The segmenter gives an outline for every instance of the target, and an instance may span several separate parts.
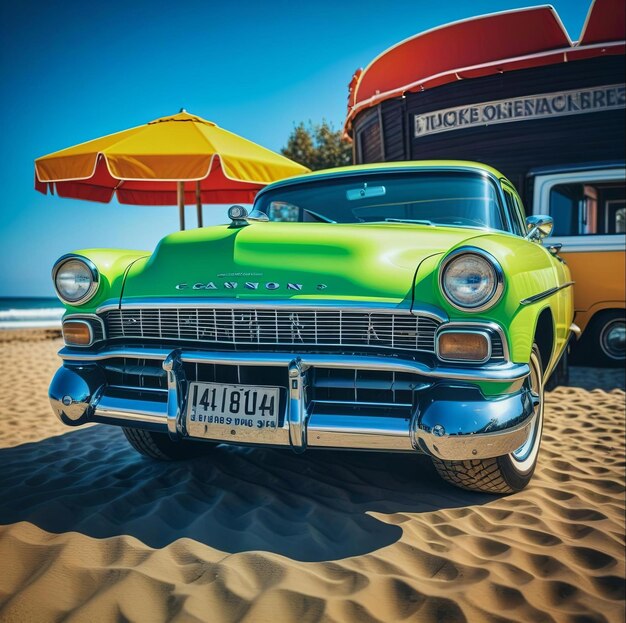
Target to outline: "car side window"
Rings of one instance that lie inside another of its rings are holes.
[[[519,200],[506,186],[503,186],[507,208],[510,214],[513,228],[513,232],[517,235],[521,236],[525,236],[525,224],[523,218],[523,209]]]
[[[521,202],[521,200],[517,194],[514,194],[513,196],[516,207],[516,213],[519,224],[520,225],[521,233],[520,235],[525,236],[527,232],[526,229],[526,215],[524,207]]]

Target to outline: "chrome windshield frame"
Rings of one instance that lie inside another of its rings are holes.
[[[266,194],[276,189],[312,183],[319,181],[368,175],[368,176],[391,175],[399,173],[430,173],[435,172],[452,173],[457,172],[470,173],[489,180],[493,185],[498,202],[498,207],[503,218],[503,225],[506,229],[496,229],[486,226],[482,229],[489,231],[512,234],[519,237],[513,226],[512,217],[507,206],[502,185],[502,178],[485,169],[464,165],[444,165],[440,166],[432,165],[422,167],[400,166],[395,167],[366,169],[359,171],[354,170],[323,173],[319,174],[315,173],[283,180],[270,184],[259,191],[254,200],[253,209],[259,211],[257,204]]]

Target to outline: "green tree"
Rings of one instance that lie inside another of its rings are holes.
[[[301,122],[295,126],[288,139],[287,144],[281,151],[283,155],[313,170],[317,170],[348,165],[352,164],[352,147],[350,143],[342,138],[341,130],[334,131],[333,125],[324,120],[316,125],[309,121],[308,126]]]

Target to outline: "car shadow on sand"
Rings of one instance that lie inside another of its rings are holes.
[[[381,520],[367,513],[418,513],[485,503],[494,497],[462,491],[441,482],[427,457],[369,453],[318,451],[300,455],[272,449],[218,446],[206,457],[187,462],[163,463],[141,457],[130,448],[119,429],[96,426],[0,451],[0,524],[28,521],[52,533],[75,531],[98,539],[128,534],[157,549],[185,537],[229,553],[257,550],[273,552],[300,561],[334,560],[369,553],[396,542],[402,536],[402,527]]]

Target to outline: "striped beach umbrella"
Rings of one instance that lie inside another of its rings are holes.
[[[180,228],[185,229],[184,206],[191,203],[197,205],[198,225],[202,227],[202,204],[251,203],[259,189],[272,182],[299,174],[306,173],[308,169],[283,156],[219,127],[214,123],[183,111],[175,115],[160,118],[145,124],[58,151],[35,160],[35,188],[43,193],[55,193],[61,197],[108,203],[115,197],[122,204],[145,205],[179,205]]]

